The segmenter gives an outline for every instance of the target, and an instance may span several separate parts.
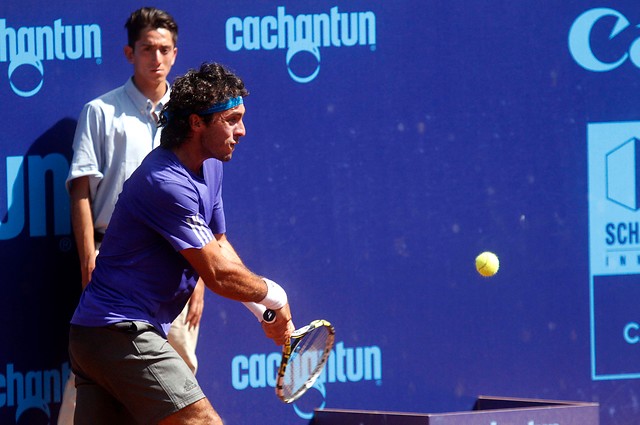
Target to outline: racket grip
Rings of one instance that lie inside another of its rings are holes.
[[[244,305],[255,315],[259,322],[263,322],[270,323],[274,322],[276,317],[275,311],[266,308],[264,305],[253,302],[243,302]]]

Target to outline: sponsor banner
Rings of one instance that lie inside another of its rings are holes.
[[[309,391],[314,391],[318,393],[314,399],[315,405],[310,407],[308,403],[301,404],[294,402],[293,409],[299,418],[308,420],[313,418],[313,408],[325,408],[328,389],[334,384],[345,384],[370,381],[375,385],[381,385],[383,373],[382,352],[379,346],[357,347],[347,347],[342,340],[336,343],[329,357],[327,364],[322,373]],[[274,388],[282,354],[278,351],[267,354],[236,355],[231,361],[231,382],[234,389],[240,391],[252,388]],[[305,394],[304,398],[309,398],[309,394]]]
[[[171,12],[180,24],[179,54],[170,79],[209,59],[231,65],[248,83],[246,143],[225,172],[225,206],[228,210],[230,238],[248,265],[286,285],[296,318],[320,313],[336,325],[339,339],[326,370],[306,396],[290,406],[277,401],[272,389],[280,355],[259,330],[241,326],[247,312],[221,308],[226,301],[209,293],[199,341],[199,382],[227,423],[308,423],[315,407],[432,411],[468,410],[478,393],[602,401],[604,425],[635,422],[640,368],[634,361],[640,344],[640,317],[633,305],[640,293],[640,178],[640,115],[634,95],[640,76],[640,13],[635,2],[621,1],[598,6],[544,0],[534,8],[516,3],[372,1],[195,2],[188,8],[160,0],[158,6]],[[124,83],[132,69],[121,53],[126,40],[123,24],[133,5],[124,0],[70,4],[30,0],[0,2],[0,251],[2,255],[0,308],[5,324],[0,354],[0,424],[54,424],[68,367],[66,332],[81,289],[65,184],[75,123],[83,103]],[[501,271],[489,281],[477,275],[472,258],[489,248],[501,257]]]
[[[640,366],[636,360],[640,333],[640,319],[635,301],[640,294],[640,163],[640,122],[611,122],[607,123],[592,123],[588,125],[589,215],[589,250],[591,307],[592,375],[594,380],[640,378]]]
[[[264,16],[234,16],[227,19],[225,25],[225,35],[226,47],[230,52],[270,50],[286,50],[286,69],[291,79],[302,84],[311,82],[319,75],[321,66],[321,49],[330,48],[342,48],[367,47],[373,51],[376,49],[377,30],[376,15],[373,11],[351,11],[343,7],[335,6],[325,12],[317,13],[301,13],[294,15],[288,13],[285,6],[277,6],[273,14]]]
[[[49,25],[13,28],[8,20],[0,17],[0,63],[8,63],[8,81],[13,92],[17,95],[23,97],[31,97],[39,92],[45,82],[45,61],[84,60],[93,59],[100,63],[102,56],[102,31],[100,26],[96,24],[70,24],[60,19],[56,19]]]
[[[15,423],[40,423],[45,424],[54,423],[55,416],[52,415],[53,407],[61,402],[62,396],[70,371],[68,362],[64,362],[60,367],[55,369],[22,371],[17,369],[13,363],[6,364],[0,372],[0,411],[7,409],[15,409]]]

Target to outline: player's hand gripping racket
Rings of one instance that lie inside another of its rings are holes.
[[[334,343],[335,331],[332,325],[327,320],[314,320],[308,325],[295,330],[283,347],[282,358],[276,384],[276,394],[284,403],[291,403],[298,399],[312,386],[321,373],[327,361]]]
[[[314,320],[308,325],[295,330],[283,347],[281,363],[278,372],[275,391],[277,396],[285,403],[292,403],[303,395],[314,383],[321,374],[333,347],[335,338],[335,331],[332,325],[326,320]],[[275,321],[275,312],[268,310],[264,311],[264,307],[260,306],[263,310],[262,319],[269,323]],[[255,307],[259,305],[252,303]]]

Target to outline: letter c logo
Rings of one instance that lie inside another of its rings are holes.
[[[629,344],[636,344],[640,342],[640,338],[638,335],[640,329],[640,325],[635,322],[629,322],[624,328],[623,333],[625,341]]]
[[[609,36],[609,41],[630,25],[628,19],[618,11],[608,8],[596,8],[585,12],[576,19],[571,28],[569,34],[569,49],[572,56],[579,65],[588,70],[596,72],[604,72],[612,70],[618,67],[630,56],[627,52],[617,61],[608,63],[602,61],[595,56],[591,48],[590,41],[590,35],[593,28],[597,21],[607,16],[612,16],[618,19]]]

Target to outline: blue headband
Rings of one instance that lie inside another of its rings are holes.
[[[205,110],[196,112],[182,112],[177,115],[185,117],[193,113],[200,115],[207,115],[223,111],[234,108],[243,103],[243,98],[240,96],[233,98],[231,98],[225,102],[220,102],[213,105],[209,108]],[[165,110],[162,113],[168,123],[174,115]]]
[[[197,112],[196,114],[201,115],[207,115],[215,113],[224,111],[236,107],[241,104],[243,104],[243,98],[240,96],[233,98],[231,98],[225,102],[216,103],[206,110]]]

